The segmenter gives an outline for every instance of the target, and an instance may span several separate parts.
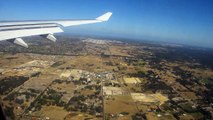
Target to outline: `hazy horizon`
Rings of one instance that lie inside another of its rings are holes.
[[[99,35],[109,37],[120,37],[130,39],[160,41],[171,43],[185,44],[188,45],[204,47],[213,48],[213,40],[212,42],[213,34],[212,35],[213,28],[213,21],[212,23],[213,15],[212,13],[213,9],[213,2],[210,0],[206,0],[202,1],[198,0],[173,0],[175,1],[167,0],[161,0],[163,1],[153,0],[149,1],[141,0],[129,1],[131,0],[102,0],[104,1],[95,0],[91,1],[77,0],[67,1],[69,0],[56,1],[52,1],[48,0],[44,1],[39,0],[37,1],[14,1],[9,0],[5,1],[0,1],[0,21],[5,20],[36,20],[71,19],[90,19],[95,18],[100,15],[106,12],[110,11],[114,14],[109,21],[105,23],[70,27],[65,29],[65,33],[69,33],[87,35]]]

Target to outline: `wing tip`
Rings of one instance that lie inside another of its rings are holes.
[[[108,12],[96,18],[96,20],[104,21],[108,21],[112,14],[112,12]]]

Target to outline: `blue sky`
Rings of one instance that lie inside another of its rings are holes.
[[[113,15],[109,22],[103,23],[90,25],[86,25],[71,27],[64,30],[68,33],[78,34],[97,35],[103,35],[113,37],[123,37],[123,38],[147,40],[164,41],[172,43],[180,43],[199,46],[209,47],[213,47],[213,0],[0,0],[0,20],[37,20],[60,19],[79,19],[94,18],[104,13],[109,11],[113,12]]]

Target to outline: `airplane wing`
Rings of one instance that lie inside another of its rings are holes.
[[[108,12],[95,19],[87,20],[61,20],[43,21],[23,21],[5,22],[0,22],[0,41],[8,40],[6,41],[8,41],[24,47],[28,48],[28,45],[23,41],[22,37],[32,36],[36,35],[40,35],[50,40],[55,42],[56,40],[56,39],[53,35],[54,33],[58,33],[63,32],[62,27],[66,27],[71,26],[86,24],[96,23],[108,21],[108,20],[112,14],[111,12]]]

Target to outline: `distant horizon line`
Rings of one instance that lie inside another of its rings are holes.
[[[76,33],[71,33],[63,32],[65,33],[57,34],[57,36],[69,35],[67,36],[73,37],[71,36],[80,37],[91,37],[97,39],[101,39],[99,38],[103,39],[116,40],[134,42],[146,42],[150,43],[154,44],[152,43],[163,44],[161,45],[166,44],[170,44],[182,46],[189,47],[195,47],[201,49],[208,49],[213,50],[213,47],[204,46],[192,45],[185,43],[178,43],[166,41],[149,39],[139,38],[131,38],[125,37],[115,36],[99,35],[84,34]]]

